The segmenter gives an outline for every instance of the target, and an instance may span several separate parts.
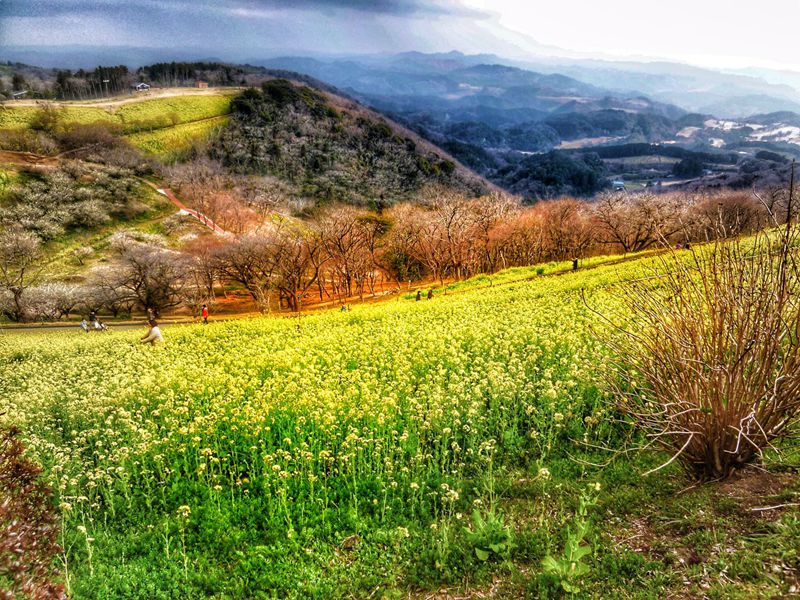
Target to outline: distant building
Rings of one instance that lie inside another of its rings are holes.
[[[199,89],[204,89],[208,88],[208,82],[201,80],[197,80],[195,84],[195,87]]]
[[[11,95],[12,99],[19,99],[23,98],[27,95],[28,91],[26,90],[22,90],[24,91],[19,91],[13,92],[12,90]]]
[[[616,180],[612,181],[612,189],[615,191],[624,191],[626,188],[625,182],[621,180]]]
[[[133,84],[132,89],[136,92],[145,92],[150,90],[151,86],[148,84],[142,82],[134,85]]]

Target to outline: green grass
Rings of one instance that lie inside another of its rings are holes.
[[[99,122],[120,124],[110,111],[100,108],[76,106],[70,106],[62,111],[62,121],[66,124],[85,124]],[[28,128],[33,121],[39,109],[35,107],[25,106],[20,107],[10,106],[0,107],[0,129],[21,129]]]
[[[478,289],[490,288],[495,286],[525,281],[545,276],[570,273],[573,268],[572,261],[550,261],[552,262],[530,266],[509,268],[492,274],[481,274],[461,281],[457,281],[441,285],[435,284],[431,286],[435,295],[462,292]],[[603,265],[613,264],[651,255],[653,251],[648,250],[623,256],[619,255],[604,255],[585,258],[579,261],[579,271]],[[402,297],[406,299],[412,299],[416,296],[416,292],[409,292]]]
[[[135,122],[169,118],[175,114],[179,123],[186,123],[228,114],[233,92],[229,94],[211,95],[192,95],[147,99],[127,103],[107,108],[83,106],[79,104],[67,103],[58,104],[64,123],[77,123],[86,124],[100,121],[112,123],[133,128]],[[29,126],[39,109],[35,107],[6,105],[0,108],[0,128],[24,128]]]
[[[172,127],[128,135],[127,138],[133,146],[149,154],[164,156],[183,150],[196,141],[206,139],[228,122],[228,116],[220,116],[199,121],[182,124]]]
[[[167,327],[165,346],[147,349],[136,343],[137,332],[24,334],[0,333],[0,414],[21,427],[31,456],[43,465],[60,507],[69,589],[74,598],[401,598],[414,589],[465,588],[484,593],[499,577],[503,598],[560,597],[559,583],[541,569],[545,555],[559,556],[574,522],[578,499],[599,482],[602,490],[589,492],[588,573],[576,583],[582,596],[652,598],[666,595],[763,597],[788,595],[798,564],[798,511],[792,508],[770,519],[756,518],[735,494],[708,487],[678,494],[688,484],[670,467],[643,480],[640,474],[664,461],[659,455],[620,455],[605,468],[594,466],[613,457],[587,444],[622,447],[627,436],[599,383],[608,359],[588,328],[595,320],[580,298],[583,289],[590,305],[611,309],[618,303],[607,287],[620,279],[640,276],[654,264],[652,257],[465,292],[419,304],[406,299],[307,316]],[[796,478],[781,498],[790,504],[798,492]],[[520,273],[500,273],[496,279],[514,281]]]
[[[220,95],[192,95],[147,99],[107,108],[89,107],[78,104],[62,104],[61,112],[63,124],[86,124],[100,122],[119,126],[135,146],[149,154],[166,155],[185,148],[197,139],[204,139],[215,129],[225,124],[234,92],[230,91]],[[0,129],[23,129],[29,127],[39,109],[31,107],[0,106]]]
[[[140,120],[146,120],[166,114],[174,113],[178,115],[180,123],[196,121],[226,114],[229,112],[233,92],[225,95],[194,95],[160,98],[121,105],[114,113],[122,123]]]

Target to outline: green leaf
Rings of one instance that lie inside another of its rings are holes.
[[[562,580],[561,583],[562,588],[568,593],[575,594],[579,592],[581,588],[579,586],[571,584],[571,583],[565,580]]]
[[[548,555],[544,558],[542,562],[542,566],[545,572],[551,573],[555,573],[559,571],[559,562],[553,557]]]
[[[482,561],[487,561],[490,555],[489,551],[479,548],[475,548],[475,552],[478,559]]]
[[[581,563],[573,563],[573,567],[571,571],[571,577],[580,577],[588,573],[590,569],[588,565]]]
[[[571,557],[573,561],[577,561],[586,556],[591,554],[591,548],[588,546],[579,546],[574,548],[572,552],[572,557]]]

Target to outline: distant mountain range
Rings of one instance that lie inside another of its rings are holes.
[[[425,79],[478,65],[500,65],[514,67],[544,75],[560,75],[603,91],[624,96],[645,96],[656,102],[675,105],[688,112],[697,112],[727,118],[740,118],[755,114],[785,110],[800,111],[800,73],[760,68],[748,68],[737,70],[717,70],[664,61],[602,60],[561,56],[558,48],[542,47],[541,52],[527,60],[511,59],[493,54],[468,55],[458,52],[428,54],[416,52],[393,54],[327,57],[308,52],[302,57],[270,58],[269,50],[250,57],[222,48],[209,52],[187,49],[148,47],[104,47],[74,45],[70,46],[4,46],[0,52],[0,59],[48,67],[92,69],[98,65],[125,64],[131,67],[166,61],[187,61],[228,62],[277,65],[317,76],[335,85],[378,94],[398,92],[397,86],[406,83],[423,84]],[[387,79],[376,87],[381,71]],[[369,83],[370,90],[363,89]]]
[[[297,57],[282,57],[265,60],[253,59],[254,64],[279,66],[313,74],[338,86],[376,95],[392,93],[420,95],[428,82],[427,92],[435,92],[442,76],[451,79],[464,69],[484,65],[513,67],[542,76],[556,75],[552,81],[557,89],[571,90],[584,95],[609,95],[627,98],[643,96],[660,103],[675,105],[688,112],[706,113],[725,118],[738,118],[781,110],[800,111],[800,74],[765,70],[755,70],[731,73],[667,62],[615,62],[583,59],[537,58],[527,61],[512,60],[490,54],[468,55],[457,52],[430,54],[412,52],[395,55],[383,55],[328,59]]]
[[[492,182],[531,198],[564,193],[592,195],[608,176],[626,177],[640,185],[658,184],[673,176],[674,163],[686,161],[675,173],[696,173],[706,177],[726,177],[725,181],[736,186],[741,162],[750,173],[768,171],[775,160],[800,156],[800,80],[800,74],[756,69],[738,72],[725,72],[666,62],[605,61],[575,58],[536,58],[528,61],[510,60],[493,54],[433,53],[408,53],[332,57],[306,56],[253,57],[245,62],[255,76],[291,72],[307,76],[315,87],[331,86],[327,91],[341,93],[389,117],[443,150]],[[9,48],[0,56],[47,65],[76,65],[86,60],[87,49],[70,48],[61,55],[48,55],[56,50]],[[159,61],[189,58],[190,52],[165,54],[155,49],[106,49],[94,58],[96,63],[112,64],[122,56],[135,57],[133,66],[156,54]],[[626,146],[624,155],[595,160],[590,153],[611,146]],[[674,146],[682,150],[666,158],[658,146]],[[558,185],[541,184],[555,172]],[[562,151],[560,156],[542,157],[554,151]],[[576,183],[561,185],[565,177]],[[753,177],[743,179],[749,186]]]

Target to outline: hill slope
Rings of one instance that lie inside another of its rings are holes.
[[[486,184],[433,145],[423,141],[407,130],[348,99],[278,78],[265,82],[261,89],[248,89],[231,104],[231,121],[212,145],[210,154],[235,172],[268,175],[288,181],[298,193],[323,200],[343,200],[356,203],[381,203],[409,199],[427,185],[437,184],[476,194],[487,190]]]
[[[592,565],[576,580],[584,596],[645,598],[677,595],[733,597],[786,596],[795,579],[771,576],[796,544],[798,509],[792,502],[767,515],[752,508],[779,504],[797,493],[797,478],[779,498],[779,487],[741,497],[747,486],[687,488],[674,464],[643,479],[641,475],[669,458],[622,451],[613,457],[601,448],[624,448],[627,433],[599,385],[608,359],[592,332],[598,321],[581,299],[610,314],[620,305],[608,285],[652,273],[653,259],[646,259],[418,302],[411,300],[333,311],[300,319],[267,318],[165,329],[166,344],[158,349],[137,345],[138,332],[31,334],[0,333],[0,417],[21,427],[31,457],[45,466],[44,477],[57,493],[74,598],[220,597],[351,598],[402,597],[456,582],[477,586],[476,598],[491,585],[501,598],[552,597],[559,586],[541,573],[545,554],[559,556],[581,497],[588,500]]]
[[[44,108],[53,109],[59,126],[67,128],[78,125],[102,124],[125,137],[135,147],[147,154],[166,157],[185,148],[195,141],[206,138],[217,128],[226,123],[231,101],[238,89],[220,88],[212,90],[193,90],[184,88],[159,90],[140,96],[116,98],[111,100],[82,102],[16,102],[0,106],[0,130],[19,132],[40,127],[37,123]]]

